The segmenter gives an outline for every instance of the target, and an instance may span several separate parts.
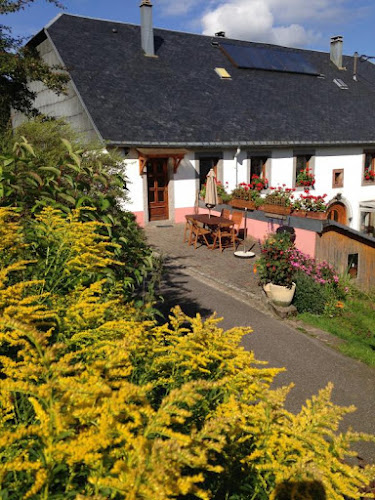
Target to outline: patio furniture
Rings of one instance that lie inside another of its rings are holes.
[[[194,243],[194,247],[196,251],[197,247],[198,240],[203,240],[205,244],[206,244],[208,248],[210,245],[206,237],[212,233],[209,229],[205,229],[198,221],[193,220],[192,223],[192,227],[190,235],[189,244],[190,246],[193,242]]]
[[[186,215],[185,218],[186,218],[186,222],[184,232],[183,243],[184,243],[190,240],[192,229],[193,220],[193,216],[191,215]]]
[[[226,217],[224,218],[230,219],[231,217],[231,211],[228,209],[222,209],[221,212],[221,217]]]
[[[233,223],[231,224],[219,224],[216,229],[213,233],[213,243],[211,248],[212,250],[216,247],[216,243],[218,242],[221,253],[225,247],[226,248],[232,245],[234,250],[236,250],[236,236],[234,227]]]

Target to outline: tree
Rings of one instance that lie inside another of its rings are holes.
[[[58,93],[63,92],[69,76],[63,72],[63,68],[58,66],[50,67],[40,58],[36,49],[28,45],[24,46],[25,38],[14,36],[10,27],[0,24],[0,133],[4,130],[9,121],[10,109],[13,108],[28,115],[34,115],[38,113],[33,104],[36,95],[28,87],[28,82],[37,80],[42,82],[50,89]],[[0,0],[0,15],[4,15],[17,12],[32,4],[35,0]],[[61,8],[63,6],[56,0],[45,0]]]

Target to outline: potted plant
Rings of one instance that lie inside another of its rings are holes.
[[[375,170],[370,167],[372,166],[369,166],[365,168],[364,173],[364,180],[367,181],[372,182],[370,181],[375,181]]]
[[[288,233],[284,232],[270,235],[262,244],[261,256],[255,265],[253,270],[259,275],[259,283],[263,288],[268,298],[273,301],[276,305],[287,306],[291,304],[295,291],[295,284],[293,281],[294,269],[291,259],[295,247],[290,238]]]
[[[264,211],[270,213],[285,215],[290,214],[292,207],[292,202],[294,197],[293,192],[296,190],[291,188],[286,188],[285,185],[276,187],[270,187],[270,192],[262,199],[262,203],[259,209]]]
[[[296,186],[301,187],[313,187],[315,183],[315,177],[310,168],[306,166],[306,168],[299,172],[296,179]]]
[[[232,191],[230,204],[234,207],[239,208],[247,208],[253,210],[257,207],[257,202],[260,198],[260,189],[254,189],[253,184],[242,183]]]
[[[305,189],[305,195],[301,195],[302,204],[303,208],[306,212],[306,217],[313,218],[323,220],[327,218],[327,203],[325,200],[327,194],[315,196],[311,195],[308,189]]]
[[[227,203],[231,198],[231,196],[226,190],[226,189],[220,181],[217,181],[217,185],[218,201],[219,204],[223,203]],[[206,184],[204,184],[201,189],[199,193],[199,195],[200,199],[204,200],[205,199],[206,191]],[[228,184],[227,182],[226,185]]]
[[[292,208],[292,215],[295,216],[302,217],[306,217],[307,213],[307,212],[304,205],[304,200],[300,197],[293,201]]]
[[[268,179],[264,177],[261,177],[255,174],[253,174],[251,178],[251,182],[249,185],[250,188],[258,191],[259,192],[268,187]]]

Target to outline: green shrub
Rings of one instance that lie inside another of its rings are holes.
[[[260,284],[265,285],[263,284],[271,283],[291,288],[294,278],[294,269],[291,263],[291,255],[294,249],[294,244],[291,242],[289,233],[276,233],[269,236],[263,243],[261,249],[261,255],[254,268],[254,272],[258,273]]]
[[[124,264],[113,268],[113,272],[122,283],[123,291],[129,300],[136,300],[141,304],[154,300],[154,282],[158,279],[160,266],[153,260],[151,251],[146,242],[142,231],[137,224],[134,214],[121,208],[120,203],[126,199],[126,179],[123,166],[116,154],[104,152],[102,146],[84,146],[67,124],[60,120],[46,120],[36,119],[23,125],[17,130],[9,146],[0,156],[0,206],[17,207],[22,215],[24,225],[31,228],[28,232],[30,240],[34,246],[38,245],[38,240],[32,236],[32,217],[48,206],[63,212],[68,216],[75,209],[79,209],[81,221],[96,221],[102,224],[100,231],[118,245],[115,249],[115,257]]]
[[[302,272],[296,272],[294,280],[296,284],[296,289],[293,301],[293,303],[297,309],[298,313],[309,312],[313,314],[323,314],[328,298],[328,292],[326,286],[320,284],[314,280],[314,278]]]
[[[8,500],[83,499],[203,500],[244,499],[269,500],[283,494],[285,483],[301,485],[319,481],[329,500],[344,500],[344,495],[359,499],[361,487],[369,482],[370,472],[348,464],[345,459],[352,456],[351,443],[371,436],[336,432],[342,418],[354,408],[340,408],[331,402],[331,384],[309,400],[297,415],[285,410],[285,401],[290,387],[272,388],[274,377],[283,370],[265,366],[241,346],[242,337],[252,331],[248,326],[223,331],[215,317],[202,321],[201,317],[189,318],[178,308],[171,312],[169,324],[160,325],[140,317],[132,307],[123,304],[121,293],[109,295],[105,277],[95,282],[97,268],[105,269],[113,256],[104,239],[95,237],[96,223],[84,223],[83,231],[79,231],[78,222],[62,219],[53,209],[46,209],[36,221],[36,230],[44,240],[41,262],[45,262],[45,276],[40,276],[43,266],[23,259],[25,249],[11,210],[0,208],[0,497]],[[71,283],[64,281],[61,288],[49,289],[60,274],[75,277]],[[45,301],[36,292],[44,281],[49,291]],[[25,268],[39,279],[25,281]],[[298,486],[298,492],[318,490]],[[10,264],[6,255],[9,248],[13,250]],[[86,274],[92,279],[87,287]]]

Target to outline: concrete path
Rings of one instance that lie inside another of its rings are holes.
[[[290,411],[297,412],[306,399],[315,394],[330,381],[334,383],[333,402],[342,405],[356,405],[357,411],[345,417],[343,428],[352,427],[357,431],[375,434],[375,370],[350,358],[345,357],[318,339],[300,332],[288,324],[273,317],[265,312],[256,293],[243,294],[240,287],[234,288],[226,282],[218,266],[216,276],[205,274],[204,269],[185,264],[187,259],[180,257],[170,248],[170,255],[166,262],[166,272],[162,291],[165,301],[162,307],[165,313],[174,305],[179,304],[185,313],[193,315],[199,311],[205,318],[215,312],[223,318],[222,327],[226,329],[236,326],[252,326],[254,333],[245,337],[243,343],[246,349],[254,350],[257,359],[268,361],[271,367],[286,367],[287,371],[277,377],[276,385],[284,385],[294,382],[295,386],[289,395],[287,401],[287,407]],[[366,461],[375,462],[375,445],[361,444],[357,448],[360,454]],[[163,246],[155,244],[158,239],[154,236],[157,231],[153,228],[146,231],[150,242],[159,248]],[[228,251],[226,259],[236,259]],[[174,240],[174,248],[183,240]],[[165,244],[162,253],[167,254]],[[204,247],[203,251],[210,252]],[[165,242],[167,238],[160,238]]]

